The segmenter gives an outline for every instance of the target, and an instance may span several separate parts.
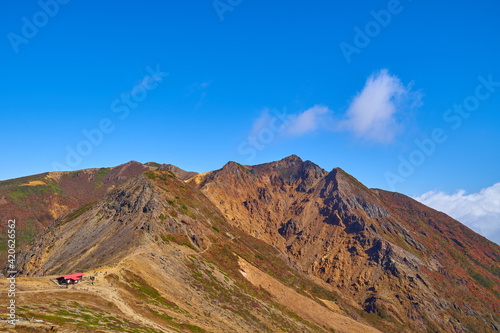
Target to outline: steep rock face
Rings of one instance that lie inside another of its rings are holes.
[[[500,313],[494,307],[483,304],[481,315],[476,314],[465,323],[450,301],[444,299],[439,284],[440,259],[436,259],[435,249],[423,244],[419,236],[395,214],[378,192],[368,189],[351,176],[338,168],[329,173],[308,161],[304,162],[294,155],[280,161],[254,166],[245,166],[230,162],[220,170],[194,177],[188,181],[205,193],[233,224],[248,233],[274,246],[287,256],[292,264],[306,272],[327,282],[343,296],[354,301],[353,305],[391,318],[395,323],[406,324],[414,323],[414,329],[424,329],[430,321],[435,322],[437,327],[449,331],[466,331],[468,323],[482,323],[481,316],[491,316],[486,325],[498,326],[493,315]],[[472,297],[474,292],[468,291]]]
[[[472,331],[479,330],[478,327],[484,327],[486,331],[499,332],[500,312],[500,247],[496,244],[477,234],[462,224],[443,213],[434,210],[402,194],[380,190],[374,190],[395,218],[407,227],[412,236],[412,240],[422,245],[425,249],[420,257],[427,264],[422,267],[422,276],[427,275],[441,297],[443,307],[454,315],[449,319],[454,325]]]
[[[170,237],[200,250],[207,247],[207,236],[211,234],[210,222],[205,209],[212,204],[199,195],[193,194],[192,190],[184,188],[183,181],[170,177],[168,173],[152,172],[143,175],[138,175],[112,191],[96,203],[83,206],[63,218],[56,221],[46,232],[34,241],[18,260],[19,274],[32,276],[38,274],[58,274],[75,270],[86,270],[97,265],[107,265],[118,261],[139,247],[155,242],[166,241]],[[182,201],[193,200],[188,208]]]
[[[131,178],[153,168],[132,161],[113,168],[90,169],[68,172],[52,172],[0,182],[0,220],[5,222],[10,219],[16,219],[19,246],[22,245],[50,225],[58,218],[83,205],[97,201],[117,186],[124,183]],[[0,260],[4,261],[6,251],[0,251]],[[4,242],[5,233],[0,233],[0,242]]]
[[[292,210],[292,204],[301,198],[305,198],[308,194],[327,172],[311,162],[304,162],[295,155],[278,162],[254,166],[246,166],[233,162],[226,164],[222,169],[205,174],[198,175],[188,181],[192,185],[202,190],[217,206],[229,220],[246,232],[257,238],[263,239],[274,245],[283,245],[284,241],[278,232],[282,224],[294,216],[296,212]]]

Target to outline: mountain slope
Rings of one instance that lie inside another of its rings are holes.
[[[148,172],[136,176],[114,189],[95,203],[86,205],[72,213],[58,220],[31,244],[31,248],[18,263],[21,274],[34,275],[41,273],[57,274],[74,269],[86,270],[96,265],[107,265],[115,263],[138,248],[169,234],[177,234],[188,245],[198,249],[206,246],[205,237],[213,233],[210,228],[210,222],[205,221],[212,216],[205,216],[212,204],[198,193],[199,198],[185,187],[184,183],[167,172]],[[185,204],[195,200],[188,208]],[[157,179],[162,185],[155,184]],[[47,247],[46,251],[39,250]],[[156,239],[151,239],[154,235]]]
[[[123,312],[136,316],[135,324],[166,331],[277,331],[281,329],[291,332],[314,331],[359,332],[380,330],[384,332],[414,332],[418,331],[469,332],[498,331],[500,319],[500,247],[473,232],[458,222],[401,194],[368,188],[338,167],[328,172],[313,163],[293,155],[279,161],[253,166],[229,162],[222,169],[202,174],[192,174],[168,165],[146,164],[145,170],[108,189],[103,195],[60,217],[20,251],[18,264],[21,274],[30,276],[99,270],[107,274],[106,281],[117,286],[117,305]],[[109,285],[85,285],[91,290],[109,293]],[[32,307],[35,315],[49,315]],[[97,329],[103,323],[94,323],[91,329]],[[34,288],[28,284],[22,288]]]
[[[478,326],[496,330],[498,326],[500,280],[498,274],[499,265],[498,246],[490,242],[477,246],[473,244],[479,236],[469,231],[461,237],[469,240],[443,243],[437,240],[441,238],[458,240],[451,233],[466,228],[449,218],[445,221],[453,230],[438,236],[434,242],[423,241],[421,233],[415,231],[411,222],[413,218],[411,212],[398,211],[391,196],[367,188],[339,168],[327,173],[308,161],[304,162],[294,155],[283,160],[258,166],[244,166],[231,162],[220,170],[194,177],[190,182],[208,196],[234,225],[279,249],[298,268],[328,283],[341,295],[355,301],[350,305],[377,314],[396,330],[413,325],[413,329],[422,330],[432,324],[437,329],[448,331],[465,331]],[[479,264],[480,256],[466,258],[459,254],[468,242],[472,249],[479,248],[476,254],[486,251],[489,259]],[[432,226],[442,223],[444,215],[434,214],[426,222],[426,232],[433,235]],[[463,291],[455,295],[452,285],[443,290],[442,281],[450,282],[462,278]],[[466,263],[470,274],[457,273],[463,259]],[[444,271],[441,262],[451,260],[454,264]],[[450,257],[438,256],[445,251],[456,254]],[[454,300],[467,299],[466,305]],[[416,209],[416,215],[426,213]],[[477,299],[476,293],[483,295]]]
[[[412,199],[401,194],[379,190],[375,190],[388,208],[393,216],[408,226],[415,238],[427,249],[426,254],[429,264],[423,269],[431,278],[443,295],[444,299],[451,301],[450,306],[457,310],[455,314],[465,322],[469,322],[470,317],[474,317],[478,310],[482,315],[482,320],[490,323],[489,329],[499,331],[500,295],[500,247],[443,213],[434,210]],[[474,327],[474,324],[469,323],[468,328]]]
[[[162,169],[173,171],[179,178],[192,176],[197,173],[188,172],[171,165],[162,165],[155,163],[142,164],[136,161],[132,161],[112,168],[88,169],[70,172],[50,172],[37,175],[4,181],[0,181],[0,220],[5,221],[12,219],[16,219],[17,242],[22,246],[51,224],[58,218],[67,214],[85,205],[94,203],[116,187],[134,177],[147,171]],[[6,235],[2,233],[0,237],[0,260],[5,261],[6,257]]]
[[[96,201],[113,188],[134,176],[151,169],[151,168],[134,161],[112,168],[90,169],[71,172],[50,172],[32,176],[19,178],[0,182],[0,220],[5,221],[12,219],[16,220],[17,241],[21,245],[28,241],[60,217],[83,205]],[[0,238],[0,260],[4,260],[6,255],[5,240],[5,234],[1,233]]]
[[[94,270],[104,265],[107,281],[119,288],[121,308],[130,310],[138,321],[153,328],[156,324],[168,329],[198,332],[205,331],[266,331],[273,332],[282,328],[290,332],[307,331],[325,332],[331,328],[339,332],[376,332],[378,331],[354,320],[338,307],[334,313],[318,298],[334,300],[335,295],[320,288],[298,272],[289,267],[278,252],[229,225],[215,206],[201,193],[168,172],[154,171],[136,176],[78,214],[60,219],[32,242],[23,252],[18,263],[20,274],[30,276]],[[273,286],[293,296],[308,300],[309,306],[305,308],[283,303],[273,298],[265,288],[244,277],[240,270],[258,269],[253,265],[259,266],[264,281],[274,281]],[[300,294],[271,276],[281,279],[286,276],[293,277],[293,282],[301,286]],[[102,285],[85,285],[84,290],[107,292]],[[247,263],[240,267],[241,259]],[[96,322],[91,328],[98,328]]]

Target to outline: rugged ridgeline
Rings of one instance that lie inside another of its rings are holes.
[[[16,219],[17,223],[18,241],[23,242],[28,241],[61,216],[75,209],[95,201],[104,195],[112,188],[134,176],[150,169],[151,168],[136,162],[131,162],[112,168],[90,169],[71,172],[50,172],[37,175],[19,178],[0,182],[0,220]],[[0,255],[4,255],[5,248],[0,246]],[[0,237],[5,237],[4,232]]]
[[[93,285],[84,284],[80,292],[54,292],[48,287],[17,302],[31,305],[19,312],[35,318],[49,318],[71,333],[81,326],[92,331],[108,328],[106,322],[89,322],[85,316],[96,311],[121,320],[113,328],[126,331],[126,326],[141,327],[146,332],[157,331],[206,332],[275,332],[283,329],[290,332],[378,332],[360,317],[358,321],[351,317],[352,307],[340,308],[335,301],[342,303],[333,290],[326,290],[289,265],[285,257],[275,249],[232,226],[206,196],[168,171],[150,171],[138,175],[115,188],[92,205],[87,205],[62,217],[33,240],[19,253],[18,266],[20,276],[57,276],[68,272],[81,271],[90,276],[96,270],[107,273],[105,283]],[[54,300],[77,301],[79,312],[73,314],[74,309],[59,304]],[[32,286],[21,278],[18,282],[19,288],[28,292]],[[109,283],[114,283],[115,292],[110,292]]]
[[[256,166],[245,166],[231,162],[219,170],[193,177],[189,182],[206,194],[235,226],[275,247],[288,258],[295,267],[326,282],[354,307],[359,306],[369,313],[375,313],[388,320],[414,326],[418,331],[427,328],[449,331],[473,331],[479,327],[487,331],[497,331],[500,327],[500,247],[477,234],[444,214],[435,211],[403,195],[379,190],[370,190],[339,168],[328,173],[309,161],[304,162],[295,155],[280,161]]]
[[[179,177],[196,174],[187,172],[169,165],[162,165],[155,163],[142,164],[134,161],[112,168],[89,169],[70,172],[51,172],[4,181],[0,181],[0,221],[4,222],[10,219],[15,219],[18,234],[17,241],[22,245],[30,240],[60,217],[79,208],[85,209],[85,205],[91,205],[117,186],[137,175],[147,171],[163,168],[171,170],[174,174],[179,173]],[[6,233],[0,233],[0,260],[5,261],[6,255]]]
[[[118,183],[97,186],[78,204],[61,215],[45,230],[22,249],[18,263],[22,275],[59,274],[78,270],[87,271],[104,266],[113,272],[109,279],[117,285],[125,302],[142,318],[139,322],[152,328],[156,325],[182,331],[214,331],[313,331],[360,332],[373,330],[369,326],[388,332],[442,331],[453,332],[498,331],[500,319],[500,247],[473,232],[458,222],[401,194],[369,189],[339,168],[328,172],[313,163],[291,156],[280,161],[254,166],[245,166],[231,162],[219,170],[203,174],[189,173],[171,165],[132,163],[136,170]],[[10,194],[26,183],[40,180],[27,177],[10,188]],[[30,197],[47,203],[45,191]],[[52,184],[64,188],[61,178]],[[97,183],[88,176],[82,183]],[[84,175],[98,171],[79,171]],[[102,311],[114,312],[103,306]]]

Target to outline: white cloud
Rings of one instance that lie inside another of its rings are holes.
[[[332,112],[327,106],[316,105],[308,109],[303,112],[296,115],[291,115],[289,118],[290,123],[287,127],[286,133],[290,135],[297,136],[303,135],[317,130],[332,121]]]
[[[300,136],[321,130],[336,131],[345,130],[353,132],[360,137],[371,140],[384,143],[390,142],[402,127],[402,122],[398,120],[408,111],[421,104],[421,94],[411,90],[411,84],[405,87],[398,77],[389,74],[386,69],[382,69],[368,78],[362,91],[354,97],[345,114],[334,118],[334,112],[326,105],[315,105],[304,111],[292,114],[283,114],[279,112],[277,117],[275,110],[264,109],[260,116],[254,123],[249,137],[256,137],[262,131],[271,130],[276,133],[287,136]],[[280,131],[273,130],[277,118],[280,125]]]
[[[359,137],[384,143],[390,142],[401,129],[401,123],[398,119],[404,111],[408,111],[412,108],[421,104],[421,94],[411,91],[411,84],[405,87],[397,76],[389,74],[388,69],[383,69],[368,78],[362,91],[356,95],[350,104],[346,112],[344,120],[339,124],[339,129],[345,129],[353,132]]]
[[[415,199],[428,206],[443,212],[463,223],[472,229],[500,245],[500,183],[497,183],[490,187],[485,188],[476,193],[468,194],[462,189],[453,194],[447,194],[443,192],[430,191],[421,195]]]
[[[279,111],[275,109],[271,110],[267,108],[262,111],[260,116],[254,121],[249,137],[255,137],[264,129],[269,129],[277,133],[275,134],[281,133],[288,136],[299,136],[316,131],[321,128],[327,128],[332,121],[332,115],[333,113],[327,106],[316,105],[304,111],[294,114],[287,114],[286,110]]]

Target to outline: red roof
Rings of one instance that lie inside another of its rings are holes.
[[[56,279],[59,279],[63,278],[67,280],[71,279],[72,280],[80,280],[83,275],[85,274],[81,273],[76,273],[72,274],[64,276],[59,277]]]

